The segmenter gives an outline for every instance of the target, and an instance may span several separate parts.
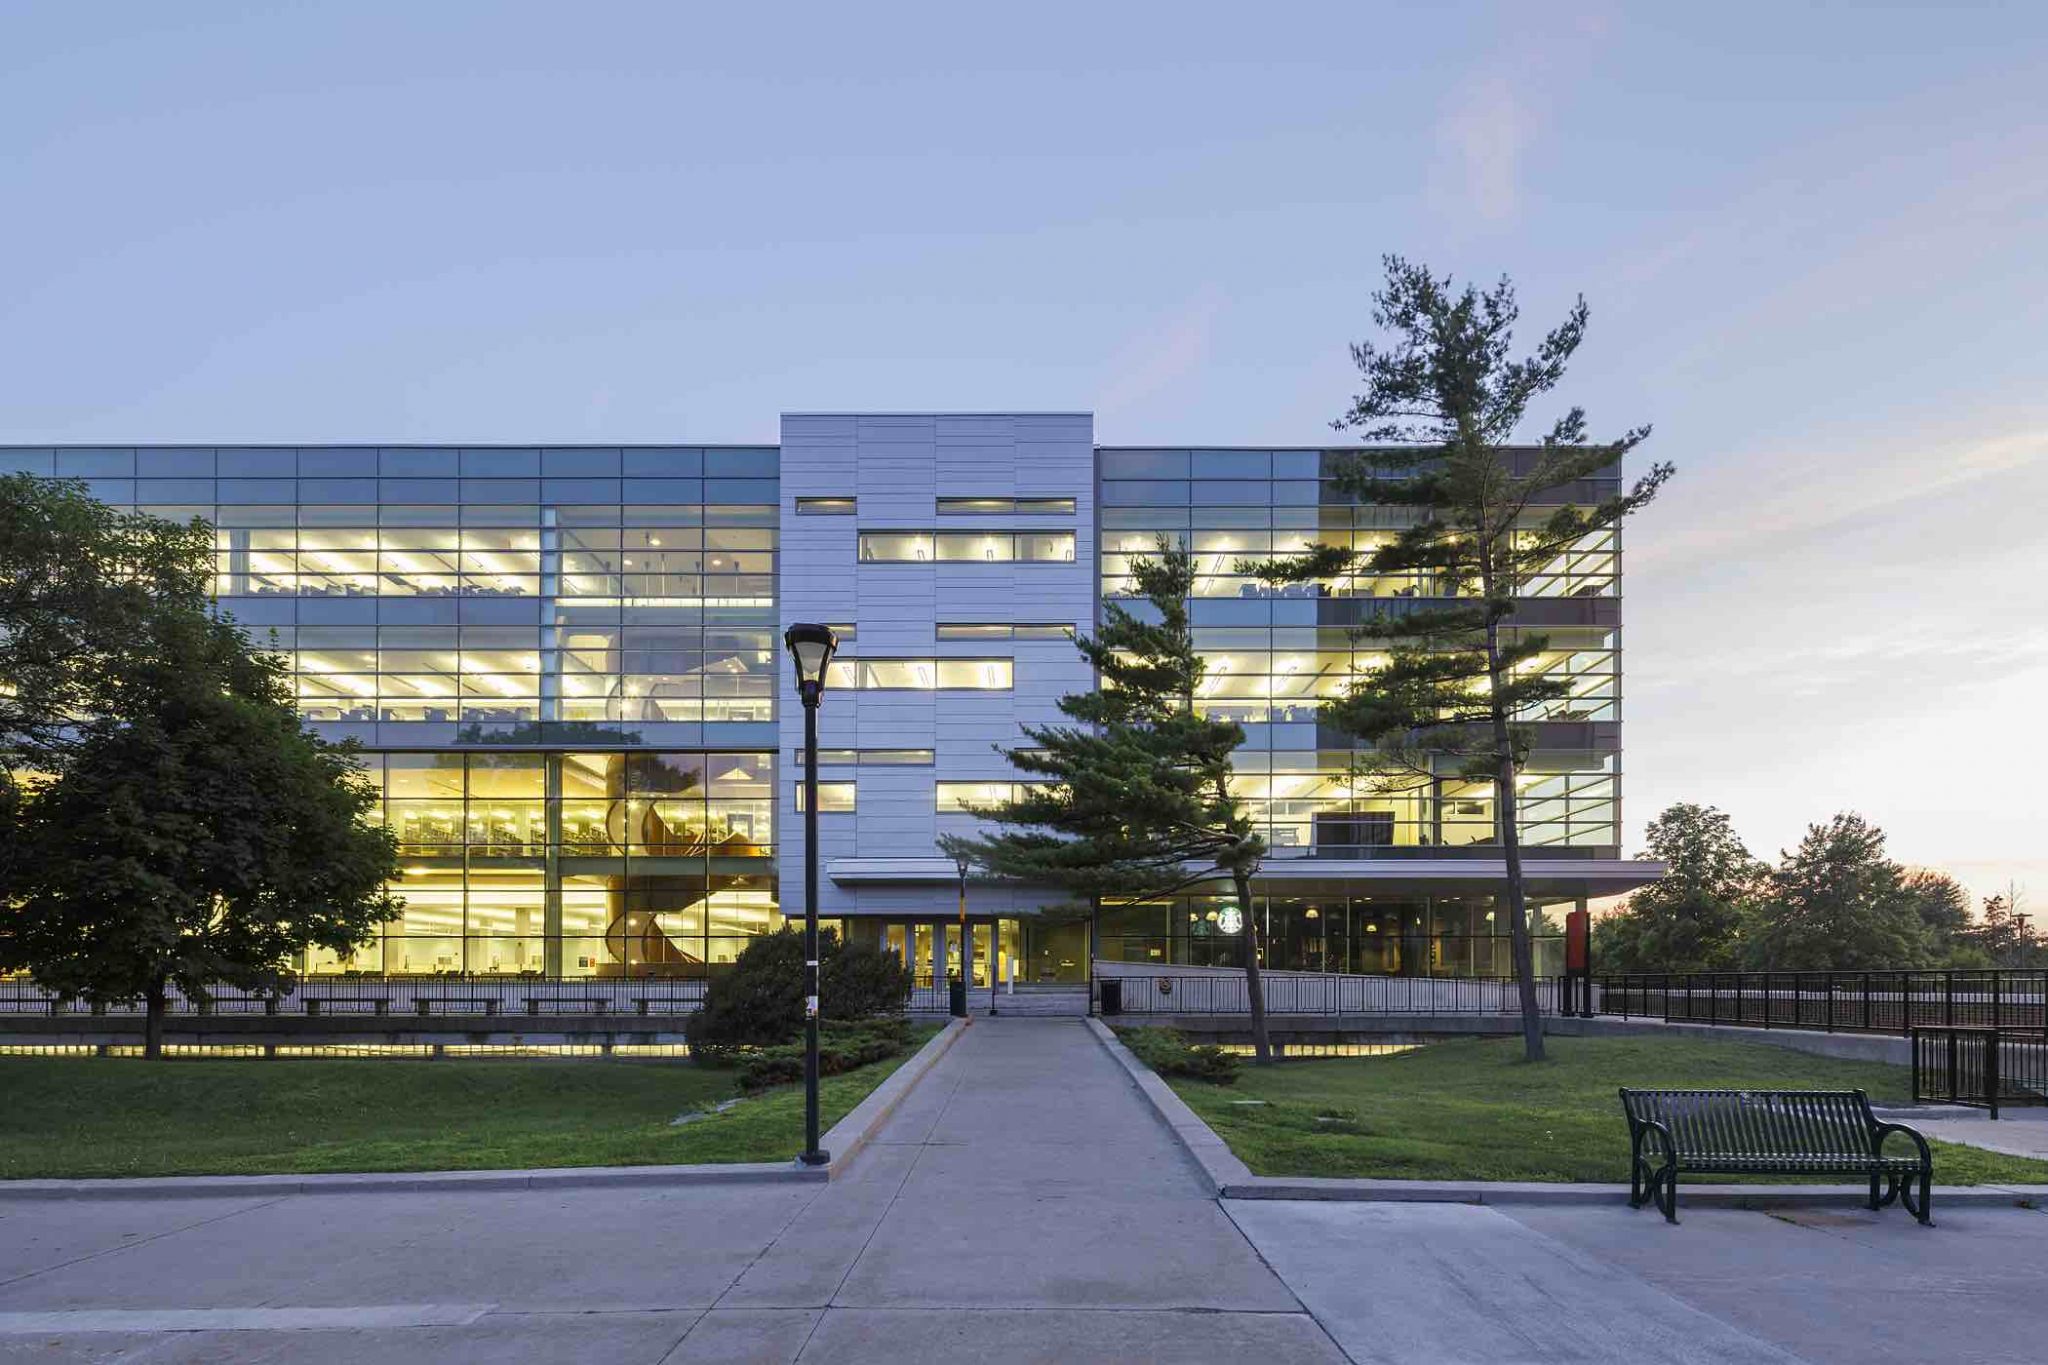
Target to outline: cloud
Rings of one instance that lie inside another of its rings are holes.
[[[1213,337],[1214,322],[1220,306],[1220,292],[1212,285],[1205,286],[1173,312],[1130,338],[1110,357],[1093,405],[1098,417],[1122,415],[1198,373],[1207,363]]]
[[[1443,171],[1453,183],[1456,198],[1488,221],[1500,222],[1514,217],[1520,202],[1521,159],[1534,134],[1537,117],[1503,74],[1489,72],[1462,83],[1435,127]]]
[[[1484,53],[1462,79],[1453,83],[1433,127],[1437,155],[1430,174],[1431,194],[1448,213],[1501,225],[1520,213],[1526,157],[1549,121],[1554,90],[1587,79],[1614,26],[1605,4],[1587,3],[1524,8],[1504,7]]]
[[[1723,558],[1744,545],[1760,542],[1787,543],[2007,473],[2048,465],[2048,422],[2036,421],[2021,430],[1899,444],[1885,453],[1869,450],[1814,452],[1757,451],[1717,462],[1734,478],[1753,483],[1759,471],[1770,471],[1770,496],[1729,499],[1726,506],[1743,506],[1743,515],[1693,520],[1632,545],[1631,558],[1636,568],[1664,568],[1705,558]]]

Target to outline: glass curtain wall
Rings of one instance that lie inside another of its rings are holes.
[[[29,459],[29,472],[83,478],[102,501],[214,525],[219,605],[287,658],[304,714],[327,735],[360,740],[402,848],[404,912],[372,946],[346,959],[315,953],[310,971],[587,975],[704,973],[733,958],[748,937],[778,926],[772,854],[778,454],[774,448],[142,447],[49,452]]]
[[[1278,894],[1253,897],[1265,947],[1262,965],[1273,970],[1428,976],[1506,976],[1512,973],[1506,915],[1489,896],[1356,896],[1341,891],[1317,895]],[[1099,920],[1098,949],[1104,960],[1162,966],[1243,967],[1245,937],[1234,897],[1190,895],[1146,904],[1104,906]],[[1553,975],[1563,971],[1562,918],[1573,902],[1531,902],[1532,929],[1537,974]]]
[[[1453,589],[1427,575],[1351,575],[1275,589],[1233,573],[1237,559],[1299,552],[1318,542],[1369,548],[1398,534],[1407,510],[1358,504],[1332,482],[1342,454],[1308,450],[1105,449],[1100,453],[1101,589],[1107,598],[1131,594],[1130,558],[1156,552],[1161,537],[1194,552],[1197,576],[1191,619],[1208,668],[1197,705],[1245,725],[1248,740],[1237,756],[1240,792],[1263,827],[1275,858],[1466,856],[1499,845],[1491,785],[1464,780],[1449,763],[1439,772],[1394,785],[1361,774],[1346,736],[1317,726],[1320,709],[1384,659],[1373,644],[1351,638],[1360,611],[1405,610],[1401,602],[1363,608],[1347,598],[1435,598]],[[1546,745],[1533,757],[1522,779],[1522,834],[1531,848],[1613,850],[1618,843],[1618,753],[1588,745],[1583,726],[1568,748]],[[1542,627],[1550,647],[1524,667],[1564,680],[1570,694],[1532,709],[1523,719],[1534,723],[1618,721],[1620,634],[1586,606],[1565,608],[1587,621]],[[1533,599],[1611,597],[1619,591],[1619,540],[1610,533],[1592,537],[1562,555],[1528,590]],[[1619,481],[1591,480],[1573,496],[1604,497]]]

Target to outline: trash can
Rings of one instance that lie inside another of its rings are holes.
[[[950,979],[950,1012],[954,1018],[966,1018],[968,1014],[968,989],[966,980],[962,977],[956,976]]]
[[[1118,1015],[1122,1014],[1122,979],[1112,977],[1100,979],[1100,1013],[1105,1016]]]

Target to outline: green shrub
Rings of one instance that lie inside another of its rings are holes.
[[[828,1023],[896,1016],[904,1009],[911,986],[910,975],[899,956],[873,942],[841,943],[835,934],[821,955],[821,1016]]]
[[[1162,1076],[1178,1076],[1219,1084],[1233,1084],[1238,1078],[1241,1060],[1236,1054],[1214,1045],[1190,1045],[1178,1031],[1157,1027],[1137,1027],[1117,1031],[1119,1040],[1156,1073]]]
[[[740,1047],[772,1047],[793,1041],[801,1034],[804,1022],[804,958],[802,933],[792,927],[751,941],[729,971],[711,981],[703,1008],[691,1019],[686,1032],[700,1058],[717,1064],[719,1050]],[[831,930],[820,934],[821,1021],[825,1023],[858,1021],[901,1010],[909,989],[909,977],[899,959],[871,944],[843,944]]]
[[[826,1023],[820,1028],[819,1069],[821,1076],[836,1075],[896,1056],[907,1046],[910,1038],[908,1021],[898,1018],[869,1021],[861,1024]],[[794,1042],[737,1055],[740,1089],[750,1092],[803,1080],[804,1045]]]

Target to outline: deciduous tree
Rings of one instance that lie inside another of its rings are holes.
[[[1603,918],[1595,929],[1595,961],[1602,971],[1699,971],[1732,969],[1740,964],[1740,935],[1746,914],[1769,872],[1746,848],[1723,811],[1693,803],[1677,803],[1667,808],[1647,826],[1648,856],[1669,864],[1664,878],[1633,893],[1621,909]]]
[[[306,730],[297,714],[281,659],[253,649],[235,626],[201,614],[173,611],[147,622],[146,652],[131,658],[106,711],[79,722],[56,775],[34,789],[18,811],[15,904],[0,917],[0,968],[21,969],[61,996],[99,1002],[145,1000],[147,1055],[160,1056],[168,988],[202,1000],[216,984],[279,990],[292,978],[295,957],[313,945],[346,954],[397,909],[383,888],[397,873],[394,837],[376,820],[378,797],[346,747],[328,744]]]
[[[1842,813],[1823,824],[1811,825],[1796,849],[1786,852],[1768,878],[1746,938],[1745,955],[1749,967],[1766,970],[1863,970],[1924,968],[1933,964],[1932,944],[1899,865],[1886,855],[1884,833],[1857,813]]]
[[[149,622],[168,614],[203,615],[212,559],[212,536],[204,526],[118,511],[90,497],[84,484],[16,474],[0,477],[0,905],[12,899],[15,871],[22,865],[20,841],[8,835],[26,797],[25,784],[61,771],[79,737],[78,720],[117,709],[116,697],[150,640]]]

